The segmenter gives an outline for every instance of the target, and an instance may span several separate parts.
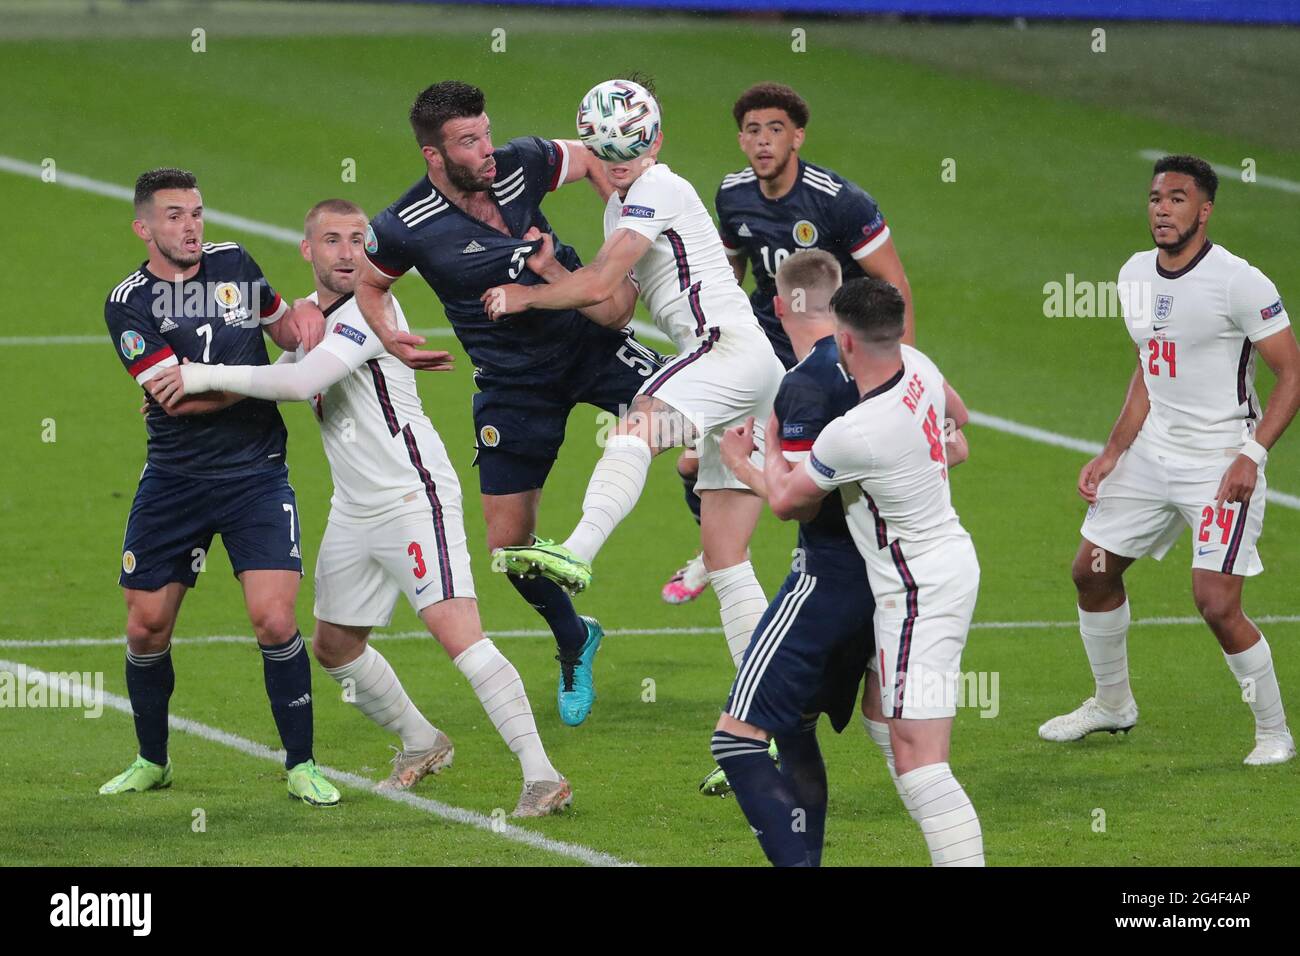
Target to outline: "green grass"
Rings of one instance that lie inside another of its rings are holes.
[[[8,41],[0,43],[0,153],[128,186],[142,168],[168,163],[196,169],[209,206],[292,228],[315,199],[342,194],[378,210],[421,173],[403,116],[414,91],[437,77],[465,76],[485,87],[496,136],[571,135],[572,103],[598,78],[636,66],[655,71],[666,113],[666,159],[710,200],[720,175],[741,167],[729,103],[748,82],[775,77],[799,87],[814,108],[805,155],[863,183],[888,215],[916,294],[921,343],[975,409],[1100,441],[1116,415],[1132,362],[1119,322],[1042,317],[1043,284],[1066,278],[1111,280],[1131,252],[1144,246],[1145,147],[1198,151],[1221,163],[1256,157],[1261,172],[1300,180],[1300,144],[1293,137],[1300,85],[1258,88],[1237,111],[1212,106],[1223,84],[1246,83],[1260,61],[1294,72],[1296,32],[1113,26],[1109,54],[1073,63],[1065,50],[1087,28],[808,23],[809,53],[789,52],[789,24],[642,17],[630,52],[611,17],[512,11],[449,11],[435,29],[410,27],[429,10],[379,9],[363,28],[353,12],[313,4],[309,31],[295,6],[207,6],[208,53],[189,52],[190,7],[154,19],[146,37],[109,6],[98,30],[6,4]],[[1086,660],[1071,628],[973,631],[964,666],[1000,675],[1000,715],[959,714],[952,762],[981,814],[990,862],[1002,864],[1268,864],[1296,859],[1300,846],[1294,767],[1247,773],[1251,723],[1213,640],[1201,626],[1135,627],[1130,658],[1143,721],[1133,736],[1055,748],[1037,740],[1035,727],[1088,693]],[[339,810],[322,814],[288,802],[276,766],[196,738],[173,734],[176,785],[168,793],[108,802],[93,792],[132,755],[130,720],[113,710],[92,721],[69,711],[0,710],[0,857],[16,863],[561,863],[561,858],[353,790]],[[137,393],[106,342],[92,346],[8,348],[6,449],[0,467],[2,640],[116,636],[124,626],[117,576],[121,531],[145,451]],[[498,639],[528,685],[545,744],[578,793],[574,814],[527,825],[550,836],[645,864],[758,864],[763,858],[733,802],[700,799],[693,788],[710,765],[707,740],[731,677],[720,635],[611,636],[596,663],[600,702],[584,727],[564,729],[553,712],[554,650],[541,638]],[[982,560],[978,621],[1068,621],[1074,613],[1068,570],[1083,510],[1072,489],[1082,456],[972,426],[972,460],[953,473],[955,501]],[[101,335],[104,295],[143,258],[126,203],[0,172],[0,196],[21,240],[9,247],[0,335]],[[579,604],[610,628],[717,627],[716,599],[672,609],[658,601],[659,584],[692,552],[694,532],[667,459],[657,463],[642,503],[601,555],[595,588]],[[518,797],[517,768],[459,676],[432,640],[379,643],[424,711],[457,741],[456,767],[420,788],[423,795],[487,814]],[[828,863],[923,865],[926,852],[860,727],[823,737],[832,784]],[[251,636],[247,645],[178,645],[174,712],[276,747]],[[488,566],[471,462],[470,367],[459,347],[441,339],[461,358],[454,374],[421,378],[421,393],[468,491],[466,518],[484,623],[492,631],[537,628],[541,622]],[[1290,253],[1300,241],[1300,197],[1225,180],[1211,234],[1295,293]],[[389,739],[341,702],[331,681],[316,670],[318,758],[341,769],[381,777]],[[330,476],[307,408],[284,408],[309,566],[327,514]],[[1300,514],[1271,505],[1261,550],[1268,572],[1246,587],[1252,614],[1292,614]],[[561,533],[575,520],[596,448],[594,409],[577,409],[544,502],[542,531]],[[245,634],[249,628],[223,552],[214,548],[208,571],[184,605],[178,635]],[[1184,541],[1164,563],[1141,562],[1129,575],[1137,617],[1193,615]],[[51,670],[103,670],[109,690],[124,694],[119,647],[0,648],[0,657]],[[589,258],[600,242],[599,202],[583,187],[549,198],[545,211],[561,235]],[[305,294],[310,276],[290,245],[209,225],[207,238],[241,240],[285,294]],[[794,529],[766,518],[754,542],[754,562],[770,594],[785,575]],[[1213,67],[1176,81],[1184,102],[1160,111],[1147,101],[1174,82],[1132,51],[1142,43]],[[1287,700],[1300,684],[1296,623],[1266,626]],[[1270,484],[1300,494],[1300,445],[1288,436],[1270,457]],[[444,324],[428,289],[409,278],[397,288],[415,325]],[[507,27],[508,53],[490,53],[488,31]],[[400,605],[391,630],[415,630],[415,615]],[[310,575],[298,603],[302,626],[311,622]],[[957,183],[940,182],[941,161],[957,159]],[[358,182],[339,181],[343,159],[356,159]],[[207,833],[190,831],[193,808],[207,811]],[[54,419],[58,441],[41,441],[44,420]],[[1094,809],[1106,811],[1106,832],[1092,831]],[[656,701],[642,702],[644,679],[655,681]],[[1110,80],[1078,75],[1095,64]]]

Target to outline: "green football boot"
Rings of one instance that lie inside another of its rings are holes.
[[[492,568],[495,572],[522,575],[540,575],[558,584],[571,594],[578,594],[590,586],[592,575],[591,564],[574,554],[568,549],[549,540],[534,537],[532,545],[500,548],[493,552]]]
[[[312,759],[289,768],[287,788],[290,796],[313,806],[324,807],[336,806],[340,801],[340,792],[321,772]]]
[[[156,789],[166,789],[172,785],[172,766],[170,758],[165,766],[158,765],[138,755],[129,767],[99,788],[98,793],[104,795],[128,792],[143,792]]]
[[[716,767],[701,783],[698,789],[701,794],[707,796],[725,796],[733,791],[724,771],[721,767]],[[769,741],[769,756],[779,767],[780,763],[778,749],[774,738]]]

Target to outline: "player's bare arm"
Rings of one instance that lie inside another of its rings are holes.
[[[742,286],[746,276],[748,263],[747,257],[743,255],[728,255],[728,259],[734,273],[737,284]]]
[[[609,180],[602,163],[578,140],[561,140],[562,146],[567,150],[568,166],[564,176],[561,181],[562,185],[584,180],[588,181],[602,202],[606,201],[615,188]]]
[[[776,438],[780,433],[780,426],[774,413],[769,420],[767,434],[773,437],[765,443],[764,479],[769,504],[776,517],[784,521],[793,520],[805,522],[814,518],[828,493],[809,478],[801,462],[791,462],[786,459]]]
[[[624,327],[630,320],[634,311],[637,297],[637,289],[630,279],[625,277],[624,281],[617,286],[613,295],[599,303],[580,309],[582,314],[598,324],[617,329]],[[545,234],[535,227],[531,227],[522,238],[527,241],[538,241],[541,245],[526,261],[528,269],[549,282],[562,281],[571,271],[555,258],[553,240],[550,234]]]
[[[766,497],[766,487],[764,473],[753,465],[750,457],[756,448],[753,436],[754,419],[751,415],[743,425],[736,426],[725,431],[721,440],[721,456],[724,463],[734,475],[760,497]]]
[[[1090,504],[1095,502],[1097,489],[1102,480],[1113,470],[1121,454],[1131,445],[1138,434],[1149,411],[1150,403],[1140,361],[1131,380],[1121,412],[1102,452],[1083,467],[1078,480],[1078,491],[1081,497]]]
[[[515,314],[531,309],[548,309],[583,308],[598,304],[614,295],[636,263],[652,246],[651,240],[631,230],[618,228],[606,241],[593,261],[588,265],[561,278],[558,282],[532,286],[513,284],[490,288],[481,297],[489,318],[495,321],[506,315]]]
[[[1300,408],[1300,347],[1291,328],[1286,328],[1254,343],[1255,347],[1277,379],[1252,442],[1266,451],[1271,449],[1285,431]],[[1216,508],[1227,502],[1246,502],[1251,499],[1257,483],[1259,465],[1263,455],[1249,443],[1236,458],[1225,472],[1216,495]]]
[[[944,386],[947,425],[945,432],[946,455],[949,467],[954,467],[969,459],[969,444],[962,430],[969,421],[969,412],[963,400],[945,379]]]
[[[276,345],[285,350],[293,350],[301,346],[306,351],[313,349],[324,336],[325,324],[324,315],[313,301],[303,298],[295,301],[292,307],[279,319],[265,326],[264,330]]]
[[[427,342],[424,337],[399,330],[389,290],[396,280],[382,274],[373,266],[367,270],[359,270],[355,286],[354,296],[363,317],[369,327],[380,339],[386,350],[412,369],[430,371],[450,371],[453,367],[454,358],[450,352],[419,348]]]
[[[869,276],[887,281],[898,289],[903,298],[905,306],[903,344],[915,345],[915,323],[912,293],[904,268],[891,236],[875,251],[859,260],[859,267]]]

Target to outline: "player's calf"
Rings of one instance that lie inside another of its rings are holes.
[[[811,865],[803,833],[806,817],[790,784],[769,757],[768,733],[759,728],[723,713],[711,740],[711,753],[730,782],[737,801],[770,862],[778,867]]]

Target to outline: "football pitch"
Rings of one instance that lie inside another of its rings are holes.
[[[412,323],[458,357],[454,373],[420,376],[421,395],[460,475],[483,625],[523,675],[548,753],[576,791],[569,814],[503,827],[519,792],[519,770],[465,682],[404,602],[376,642],[421,710],[456,741],[456,765],[395,800],[364,786],[386,774],[391,739],[340,699],[337,685],[313,663],[317,761],[338,772],[344,804],[323,812],[287,800],[255,642],[223,550],[215,547],[176,627],[172,789],[110,800],[95,793],[135,752],[123,673],[121,535],[146,449],[139,389],[122,371],[104,327],[103,299],[145,256],[130,228],[129,188],[142,169],[173,164],[196,172],[208,210],[205,240],[241,242],[287,299],[308,293],[312,277],[292,238],[314,201],[341,195],[377,213],[423,173],[405,114],[422,86],[453,77],[484,87],[496,142],[527,134],[572,138],[576,101],[597,81],[638,68],[654,75],[664,112],[664,159],[710,202],[722,176],[744,166],[729,108],[744,87],[768,78],[795,86],[812,106],[804,157],[861,183],[886,214],[915,295],[919,343],[978,414],[967,430],[972,458],[952,473],[954,503],[977,548],[983,572],[976,621],[962,663],[984,693],[958,712],[950,762],[979,813],[990,865],[1274,865],[1300,860],[1300,764],[1246,769],[1254,722],[1216,644],[1192,605],[1187,534],[1163,562],[1141,561],[1127,575],[1135,620],[1128,653],[1141,720],[1133,734],[1052,746],[1035,729],[1092,693],[1068,574],[1084,509],[1073,488],[1088,447],[1107,438],[1133,367],[1131,343],[1117,318],[1044,316],[1045,285],[1111,282],[1128,256],[1150,244],[1144,209],[1151,151],[1196,152],[1222,167],[1211,238],[1261,268],[1292,301],[1300,295],[1300,32],[1278,29],[1104,24],[1106,52],[1094,52],[1094,24],[1029,25],[750,20],[504,10],[280,4],[127,5],[0,3],[0,198],[10,227],[0,335],[9,400],[0,477],[0,672],[102,673],[108,699],[98,717],[71,707],[0,707],[0,861],[10,864],[762,865],[766,861],[734,801],[695,792],[712,763],[708,740],[733,675],[711,592],[681,608],[662,603],[659,587],[697,546],[670,455],[657,460],[641,503],[602,552],[578,611],[598,617],[610,634],[596,660],[597,705],[582,727],[563,727],[555,711],[555,649],[539,618],[489,565],[475,472],[471,368],[428,288],[411,276],[395,288]],[[825,856],[827,865],[927,865],[928,853],[860,723],[836,736],[824,720],[820,734],[831,785]],[[1300,713],[1300,436],[1294,427],[1270,454],[1262,575],[1246,584],[1246,607],[1271,642],[1285,702]],[[309,569],[329,508],[330,476],[309,407],[282,405]],[[539,532],[562,537],[576,520],[597,447],[597,410],[579,407],[546,488]],[[550,196],[543,209],[559,235],[588,260],[601,243],[601,202],[582,184]],[[767,514],[753,542],[753,562],[770,596],[788,571],[796,528]],[[297,603],[300,627],[311,628],[311,573]],[[1273,377],[1261,361],[1257,385],[1265,402]]]

